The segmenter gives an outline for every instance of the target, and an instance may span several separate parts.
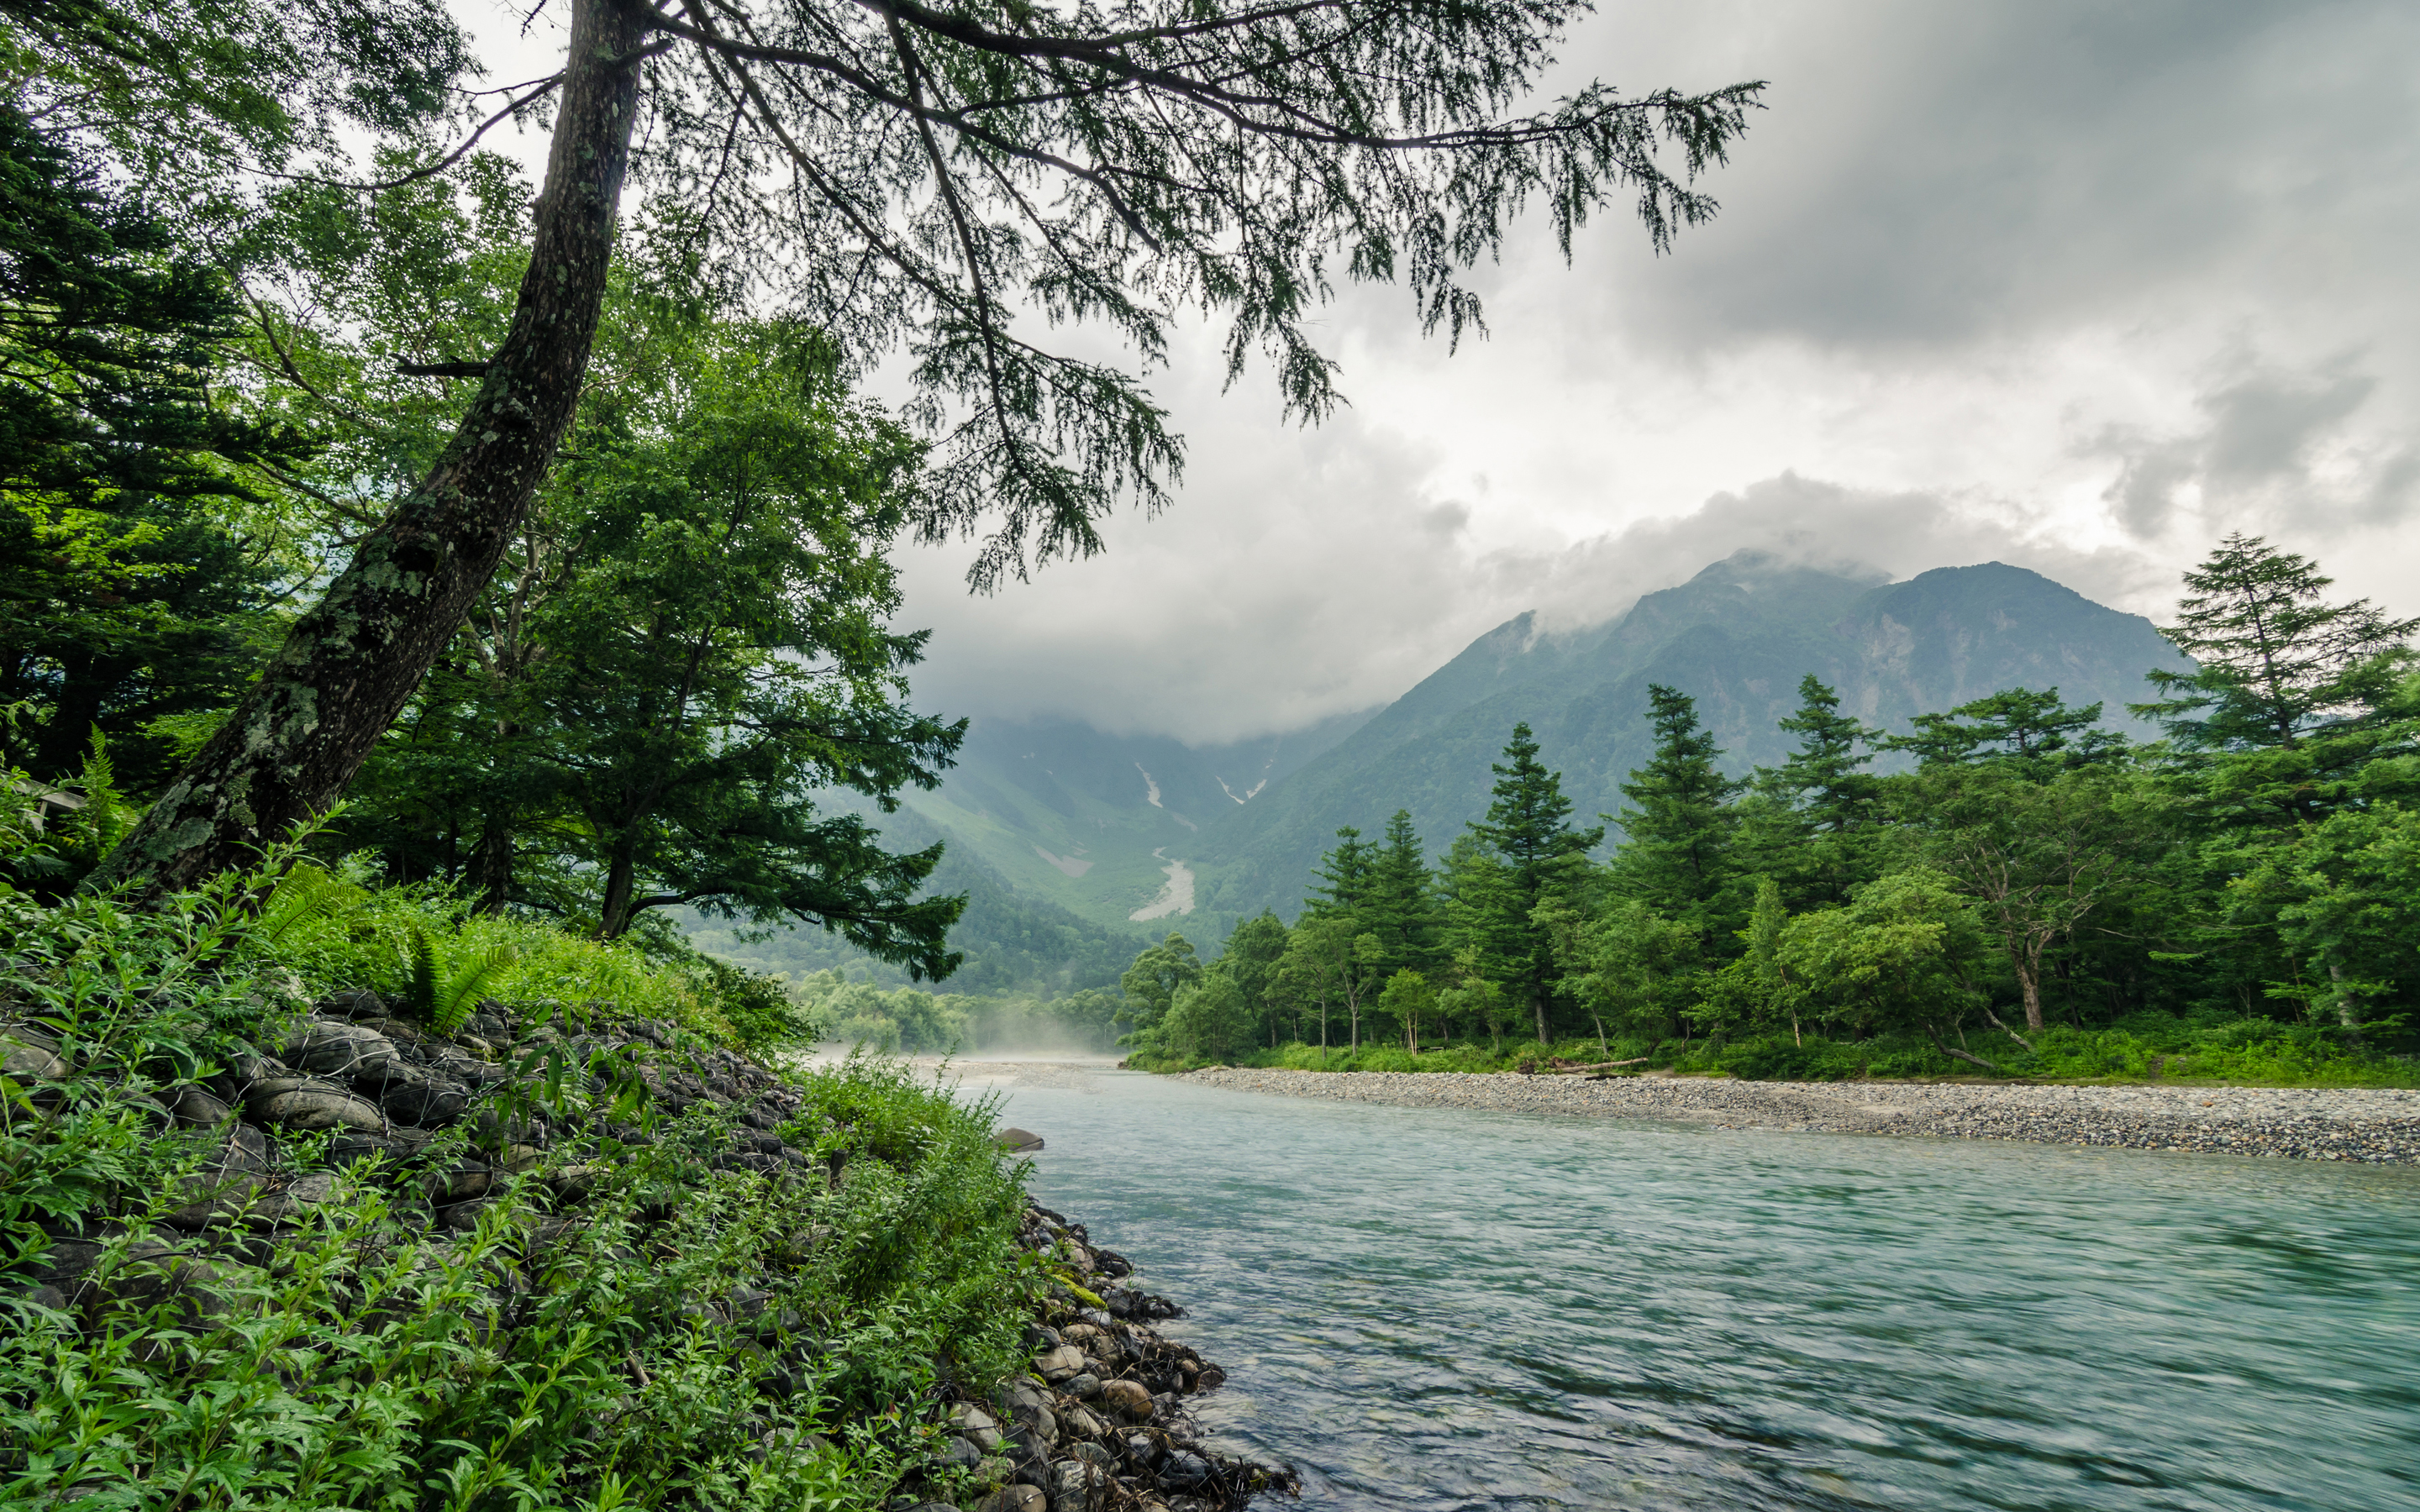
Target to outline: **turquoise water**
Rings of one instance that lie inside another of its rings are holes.
[[[1697,1127],[1286,1100],[1109,1073],[1086,1091],[1019,1087],[1005,1093],[1004,1118],[1046,1135],[1032,1186],[1191,1312],[1173,1331],[1231,1375],[1202,1414],[1222,1443],[1300,1470],[1306,1508],[2420,1508],[2420,1171],[2155,1153],[1711,1130]]]

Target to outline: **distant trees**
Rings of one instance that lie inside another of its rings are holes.
[[[1507,989],[1530,1006],[1540,1041],[1550,1038],[1550,1011],[1559,982],[1551,931],[1537,916],[1541,907],[1574,888],[1587,871],[1585,853],[1603,839],[1603,827],[1581,830],[1568,823],[1574,806],[1560,790],[1559,774],[1548,771],[1538,760],[1539,748],[1528,724],[1517,724],[1504,750],[1506,761],[1490,767],[1497,779],[1485,817],[1469,825],[1471,838],[1486,846],[1495,875],[1476,889],[1466,929],[1474,944],[1482,941],[1510,974]]]
[[[1755,1046],[1749,1064],[1786,1065],[1830,1041],[1912,1043],[1934,1073],[1953,1063],[1992,1071],[2066,1026],[2215,1015],[2257,1032],[2404,1035],[2420,998],[2420,681],[2407,640],[2419,625],[2361,603],[2331,604],[2313,564],[2238,535],[2192,574],[2176,643],[2206,658],[2195,672],[2155,675],[2161,697],[2135,711],[2162,720],[2170,738],[2141,746],[2102,727],[2100,706],[2068,706],[2055,688],[2003,688],[1885,735],[1842,712],[1838,693],[1810,674],[1783,727],[1799,744],[1781,765],[1733,778],[1687,695],[1662,684],[1648,689],[1653,754],[1622,783],[1621,836],[1607,861],[1590,858],[1604,832],[1579,828],[1527,724],[1511,733],[1488,810],[1431,864],[1402,811],[1377,846],[1342,830],[1302,918],[1291,930],[1265,915],[1239,931],[1208,970],[1277,957],[1254,1042],[1274,1042],[1290,1013],[1294,1039],[1327,1048],[1333,1013],[1354,1053],[1433,1056],[1453,1040],[1502,1054],[1508,1031],[1543,1046],[1622,1036],[1636,1057],[1667,1041]]]

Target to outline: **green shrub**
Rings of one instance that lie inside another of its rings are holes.
[[[319,1169],[330,1182],[269,1244],[212,1243],[168,1225],[219,1134],[167,1127],[152,1097],[212,1073],[251,1044],[277,1045],[314,995],[337,986],[408,991],[408,927],[516,954],[486,985],[516,999],[622,997],[616,1008],[717,1032],[729,995],[691,964],[554,934],[529,921],[465,918],[442,900],[408,892],[244,910],[262,879],[235,877],[142,912],[84,895],[50,906],[0,883],[0,929],[15,967],[0,987],[0,1017],[56,1041],[67,1075],[23,1049],[0,1095],[0,1505],[485,1509],[684,1504],[738,1508],[877,1508],[909,1469],[929,1472],[932,1405],[954,1385],[998,1381],[1020,1364],[1025,1309],[1041,1283],[1014,1238],[1023,1194],[990,1141],[990,1107],[964,1107],[898,1066],[862,1059],[796,1077],[803,1103],[783,1136],[829,1165],[807,1175],[716,1168],[728,1115],[705,1103],[675,1119],[637,1104],[624,1080],[553,1075],[526,1094],[563,1122],[611,1113],[586,1148],[562,1143],[504,1181],[467,1234],[431,1228],[421,1184],[497,1128],[457,1127],[399,1165],[388,1155],[338,1170],[327,1137],[284,1137],[289,1178]],[[101,1244],[70,1316],[44,1305],[30,1283],[70,1234]]]

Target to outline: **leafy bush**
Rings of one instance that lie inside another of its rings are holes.
[[[334,907],[297,902],[316,882],[253,914],[257,877],[233,877],[139,912],[105,897],[71,896],[51,907],[0,883],[0,926],[13,967],[0,987],[0,1029],[14,1024],[0,1115],[0,1504],[492,1508],[551,1506],[880,1507],[908,1470],[928,1471],[930,1405],[953,1384],[996,1381],[1019,1365],[1025,1306],[1040,1283],[1015,1237],[1023,1194],[990,1141],[990,1108],[962,1106],[900,1068],[862,1059],[796,1077],[802,1103],[783,1136],[824,1164],[809,1179],[716,1166],[730,1115],[706,1103],[673,1119],[605,1078],[553,1076],[529,1092],[558,1119],[611,1115],[588,1147],[560,1143],[503,1179],[469,1233],[432,1227],[424,1190],[495,1129],[466,1122],[413,1152],[341,1165],[330,1136],[281,1138],[287,1193],[308,1193],[274,1236],[212,1242],[167,1220],[195,1194],[225,1131],[172,1126],[162,1104],[259,1043],[279,1044],[314,995],[336,987],[409,985],[408,929],[518,952],[488,983],[512,996],[627,994],[617,1008],[716,1031],[731,995],[690,965],[553,934],[528,921],[467,919],[427,895],[362,893]],[[34,1281],[72,1244],[90,1261],[65,1313]]]

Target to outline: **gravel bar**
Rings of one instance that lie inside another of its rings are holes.
[[[2392,1089],[1773,1082],[1652,1075],[1594,1080],[1560,1075],[1301,1072],[1216,1067],[1188,1073],[1182,1079],[1211,1087],[1287,1096],[1418,1106],[1453,1106],[1531,1113],[1683,1120],[1728,1128],[1925,1135],[2384,1164],[2420,1164],[2420,1090]]]

